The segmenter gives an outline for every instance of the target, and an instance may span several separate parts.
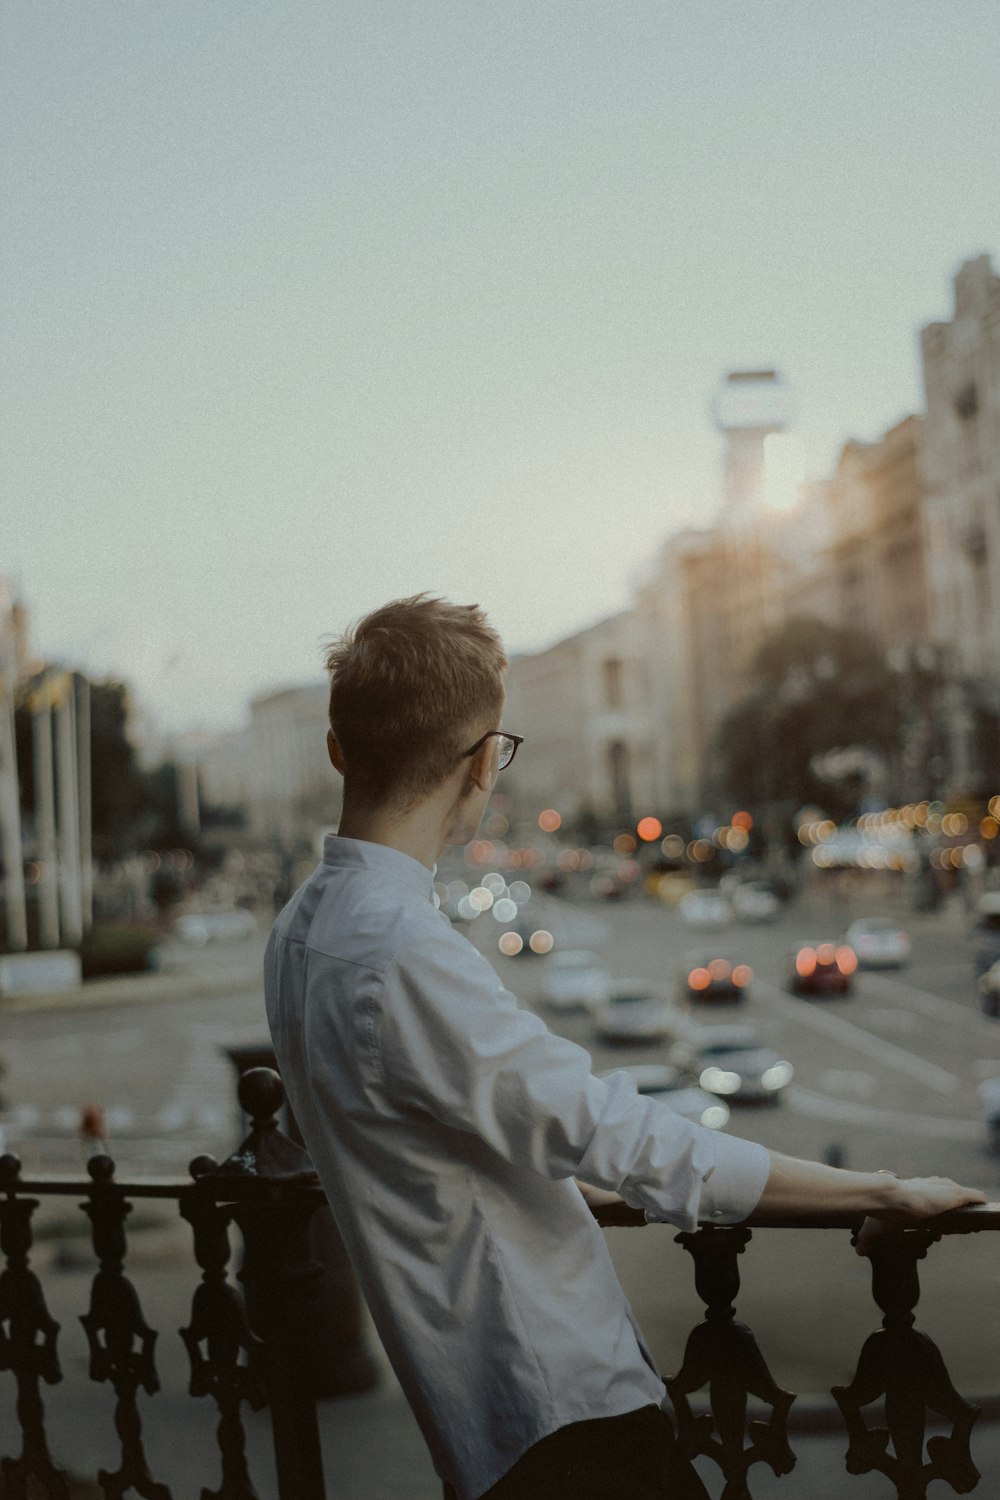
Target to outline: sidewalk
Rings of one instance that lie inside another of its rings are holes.
[[[262,966],[266,932],[238,943],[207,945],[202,948],[190,948],[177,941],[163,943],[161,967],[155,971],[93,979],[70,991],[12,994],[0,997],[0,1016],[30,1012],[85,1009],[112,1006],[154,1004],[175,1000],[209,998],[262,989]]]

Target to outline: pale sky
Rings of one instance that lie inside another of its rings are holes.
[[[125,675],[142,705],[174,729],[239,723],[252,693],[321,675],[320,642],[378,603],[422,589],[485,605],[512,649],[537,649],[629,603],[631,582],[671,530],[712,521],[719,502],[719,446],[707,405],[724,370],[776,365],[793,387],[811,475],[827,475],[846,437],[872,438],[922,402],[917,329],[951,313],[951,276],[966,257],[1000,250],[1000,7],[995,0],[643,0],[19,0],[0,9],[2,401],[0,572],[15,577],[32,612],[35,649],[99,674]]]

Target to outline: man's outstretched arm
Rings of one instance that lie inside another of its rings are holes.
[[[755,1211],[788,1216],[822,1213],[864,1214],[866,1218],[856,1246],[860,1254],[866,1254],[881,1231],[898,1227],[955,1209],[988,1201],[983,1191],[962,1186],[947,1178],[935,1176],[900,1179],[889,1171],[862,1172],[837,1168],[818,1162],[794,1158],[770,1151],[771,1169]],[[618,1195],[580,1183],[580,1188],[590,1207],[596,1211],[623,1201]]]

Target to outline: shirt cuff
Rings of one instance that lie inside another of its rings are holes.
[[[766,1148],[757,1143],[719,1134],[714,1137],[716,1161],[703,1178],[698,1214],[699,1221],[723,1224],[737,1223],[747,1218],[757,1205],[768,1179],[771,1167],[770,1155]]]
[[[704,1132],[710,1139],[714,1160],[702,1176],[696,1211],[691,1203],[698,1223],[731,1224],[740,1222],[750,1215],[760,1199],[770,1174],[771,1162],[769,1151],[760,1144],[714,1132]],[[646,1209],[646,1222],[662,1222],[662,1215]],[[692,1222],[689,1227],[692,1231],[697,1226]]]

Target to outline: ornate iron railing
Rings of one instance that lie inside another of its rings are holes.
[[[302,1350],[302,1306],[322,1270],[311,1248],[310,1223],[325,1201],[307,1154],[276,1125],[283,1094],[277,1073],[257,1067],[242,1075],[239,1098],[253,1124],[245,1143],[221,1166],[205,1155],[191,1162],[190,1179],[147,1179],[119,1184],[108,1156],[91,1159],[88,1179],[23,1177],[16,1156],[0,1157],[0,1244],[7,1263],[0,1277],[0,1370],[13,1374],[22,1452],[2,1459],[4,1500],[25,1500],[32,1493],[68,1500],[70,1485],[49,1454],[43,1387],[60,1381],[59,1328],[48,1312],[41,1282],[31,1267],[32,1219],[42,1196],[82,1197],[98,1266],[83,1324],[90,1352],[89,1378],[111,1386],[121,1462],[115,1472],[101,1471],[97,1481],[108,1500],[118,1500],[131,1489],[146,1500],[171,1500],[171,1491],[150,1472],[144,1448],[138,1393],[156,1393],[155,1332],[145,1320],[138,1292],[126,1274],[127,1220],[137,1199],[174,1199],[190,1228],[202,1279],[193,1294],[189,1323],[181,1331],[190,1364],[190,1395],[213,1400],[218,1412],[219,1488],[201,1490],[202,1500],[259,1500],[247,1464],[242,1408],[270,1407],[279,1500],[326,1500],[315,1391]],[[873,1295],[883,1314],[882,1327],[865,1341],[851,1385],[832,1389],[845,1423],[847,1473],[883,1472],[902,1500],[923,1500],[930,1480],[941,1479],[962,1495],[979,1484],[968,1441],[978,1411],[954,1390],[938,1348],[914,1326],[919,1289],[917,1264],[940,1237],[1000,1228],[1000,1204],[961,1210],[915,1228],[883,1235],[875,1243],[871,1258]],[[667,1382],[682,1451],[691,1460],[701,1455],[717,1464],[725,1481],[721,1500],[750,1500],[749,1470],[760,1461],[782,1476],[796,1465],[786,1424],[795,1396],[777,1385],[750,1329],[736,1319],[738,1261],[756,1228],[858,1230],[861,1221],[853,1216],[756,1217],[742,1226],[702,1228],[675,1238],[694,1259],[696,1287],[707,1313],[689,1336],[681,1367]],[[243,1240],[242,1294],[229,1278],[232,1223]],[[597,1213],[607,1227],[642,1222],[642,1215],[620,1208]],[[952,1423],[950,1435],[925,1437],[928,1411]],[[885,1427],[868,1427],[862,1412],[875,1401],[884,1400]],[[771,1407],[768,1421],[746,1419],[750,1396]],[[694,1410],[691,1397],[708,1387],[703,1409]]]

